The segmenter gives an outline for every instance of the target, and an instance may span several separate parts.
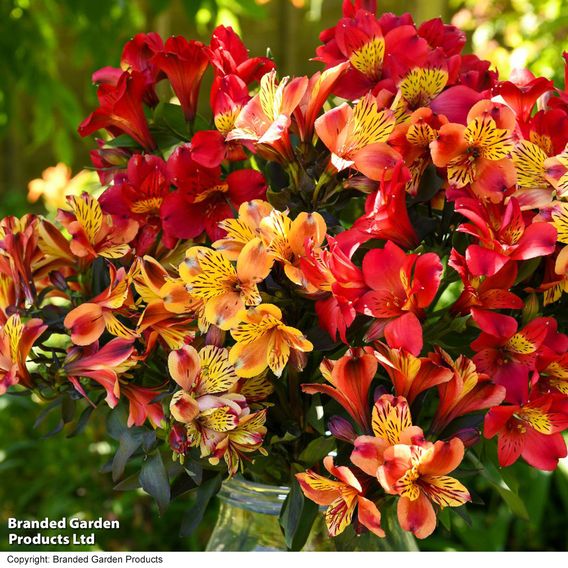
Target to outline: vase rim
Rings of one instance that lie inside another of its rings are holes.
[[[247,480],[241,476],[236,476],[232,478],[224,481],[219,492],[219,498],[223,501],[239,508],[259,513],[274,515],[279,515],[284,501],[290,491],[290,486],[285,486],[271,485]]]

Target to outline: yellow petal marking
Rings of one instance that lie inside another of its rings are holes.
[[[464,133],[464,137],[469,144],[477,148],[481,157],[491,160],[499,160],[507,157],[510,152],[514,150],[514,144],[511,139],[510,131],[506,129],[498,129],[494,120],[488,117],[479,117],[470,122]]]
[[[385,42],[383,37],[373,37],[370,41],[362,45],[358,50],[354,50],[350,56],[349,61],[354,68],[370,79],[375,80],[380,79],[385,50]]]
[[[92,196],[84,193],[82,196],[73,196],[69,198],[70,205],[79,223],[83,228],[90,243],[93,244],[96,242],[95,238],[102,225],[103,219],[103,212],[97,199]]]

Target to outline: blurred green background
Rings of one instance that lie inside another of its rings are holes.
[[[90,81],[91,73],[104,65],[118,66],[123,44],[137,32],[157,31],[164,37],[178,34],[207,41],[211,30],[220,22],[239,30],[253,55],[264,55],[269,47],[282,74],[312,73],[320,67],[310,60],[318,43],[318,31],[333,25],[341,15],[341,0],[101,0],[0,0],[0,216],[43,210],[40,202],[29,203],[27,183],[58,163],[66,164],[48,174],[54,191],[89,164],[88,155],[94,141],[80,139],[76,132],[77,125],[96,106],[96,91]],[[0,397],[0,550],[7,550],[6,523],[7,517],[34,518],[69,516],[119,518],[122,530],[100,532],[97,546],[104,550],[198,550],[204,547],[217,510],[213,502],[198,533],[182,540],[178,535],[181,516],[190,503],[186,499],[174,504],[161,519],[149,497],[137,492],[114,492],[109,473],[99,473],[117,448],[105,437],[104,418],[96,413],[85,433],[69,440],[63,433],[46,439],[33,426],[39,407],[26,397]],[[497,64],[504,78],[513,67],[529,66],[535,72],[556,80],[558,86],[564,86],[562,51],[568,49],[568,7],[565,0],[379,0],[380,11],[410,12],[418,23],[438,15],[468,32],[468,50]],[[511,470],[509,485],[516,484],[526,504],[525,521],[514,514],[482,477],[466,481],[486,502],[468,507],[473,526],[453,516],[450,531],[442,526],[435,536],[420,545],[427,550],[566,550],[568,541],[568,465],[565,460],[554,474],[539,473],[519,463]]]

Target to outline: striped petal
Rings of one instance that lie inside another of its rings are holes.
[[[373,408],[372,415],[372,428],[375,436],[384,440],[390,445],[394,445],[400,442],[400,434],[409,427],[412,426],[412,422],[408,403],[404,397],[394,397],[391,395],[383,395],[378,399]]]

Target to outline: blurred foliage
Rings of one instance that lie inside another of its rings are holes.
[[[564,87],[564,67],[562,57],[563,50],[568,50],[568,12],[566,0],[450,0],[449,5],[454,15],[451,22],[468,33],[473,51],[483,58],[490,60],[499,70],[501,78],[506,78],[513,68],[529,68],[537,76],[541,75],[553,79],[558,87]]]
[[[33,424],[38,414],[38,406],[28,397],[10,395],[0,398],[0,527],[0,550],[39,550],[32,546],[7,546],[7,521],[10,516],[20,519],[55,519],[77,517],[87,520],[98,519],[119,520],[121,529],[96,531],[96,546],[65,546],[43,547],[52,550],[158,551],[169,550],[203,550],[216,517],[215,507],[209,508],[204,521],[196,533],[187,538],[180,538],[179,533],[183,513],[192,503],[190,498],[182,498],[171,505],[161,518],[151,497],[140,491],[114,491],[110,473],[101,472],[118,447],[106,432],[104,413],[97,411],[92,415],[88,428],[75,438],[67,438],[62,434],[51,437],[44,437],[54,425],[49,422],[34,430]],[[72,534],[68,531],[40,531],[45,535]],[[14,533],[35,535],[38,531],[33,530]]]

